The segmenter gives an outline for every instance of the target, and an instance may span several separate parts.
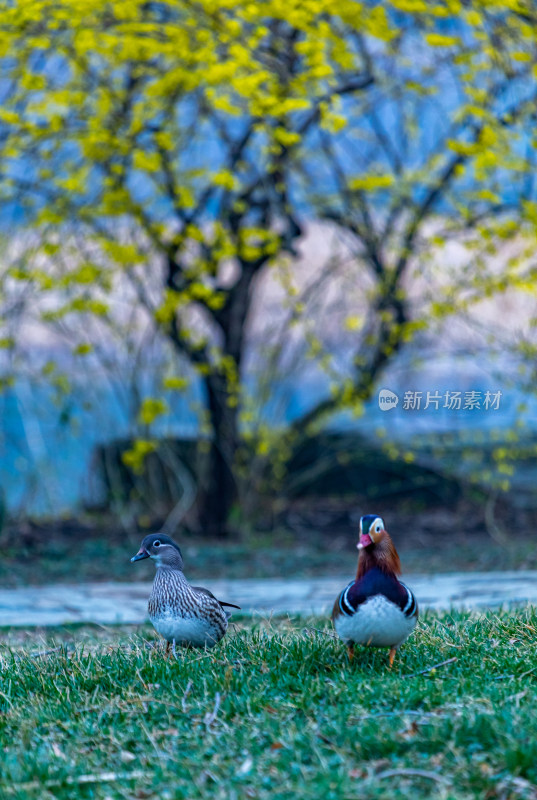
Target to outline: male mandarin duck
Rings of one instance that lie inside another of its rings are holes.
[[[176,643],[188,647],[213,647],[226,633],[231,612],[224,610],[223,606],[238,608],[235,604],[220,601],[207,589],[190,585],[183,573],[183,561],[180,547],[166,534],[152,534],[144,538],[137,554],[131,558],[132,563],[147,558],[154,559],[156,566],[156,573],[148,605],[149,617],[156,631],[167,640],[166,654],[173,643],[174,651]]]
[[[360,551],[356,578],[345,587],[336,600],[332,614],[332,619],[336,633],[348,645],[349,659],[353,657],[355,644],[390,648],[389,662],[392,667],[396,651],[414,629],[418,616],[418,606],[412,591],[397,578],[401,572],[400,560],[392,540],[379,516],[370,514],[362,517],[360,521],[360,539],[357,546]]]

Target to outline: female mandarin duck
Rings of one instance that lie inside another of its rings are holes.
[[[356,577],[339,595],[334,605],[332,619],[336,633],[346,642],[351,660],[354,653],[354,644],[358,644],[390,648],[389,661],[391,667],[398,648],[408,637],[415,626],[418,615],[417,601],[410,589],[398,579],[401,569],[399,557],[382,519],[375,515],[365,515],[360,520],[360,539],[357,545],[360,552]]]
[[[183,573],[183,561],[180,549],[170,537],[164,534],[155,534],[144,537],[138,552],[131,560],[133,562],[148,558],[154,559],[156,566],[156,573],[148,605],[149,617],[156,631],[167,640],[166,654],[172,643],[175,651],[175,644],[198,647],[213,647],[226,633],[231,612],[223,610],[223,606],[240,608],[234,604],[218,601],[208,589],[190,585]]]

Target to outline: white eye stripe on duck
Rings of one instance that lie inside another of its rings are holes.
[[[384,523],[382,519],[383,518],[377,517],[372,523],[369,528],[370,533],[372,530],[378,533],[379,532],[384,529]]]

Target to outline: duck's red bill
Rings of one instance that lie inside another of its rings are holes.
[[[373,542],[369,534],[363,534],[360,538],[359,543],[357,544],[357,548],[362,549],[367,547],[373,544]]]

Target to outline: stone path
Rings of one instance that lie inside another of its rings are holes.
[[[96,583],[73,585],[59,585],[0,590],[0,626],[49,626],[76,622],[115,623],[139,623],[146,619],[148,599],[151,583]],[[422,609],[476,608],[495,608],[512,604],[537,603],[537,571],[420,575],[407,575],[404,580],[414,591]],[[245,613],[263,616],[274,614],[329,614],[337,593],[348,581],[348,577],[297,580],[262,579],[195,581],[200,585],[208,585],[217,597],[239,604]]]

